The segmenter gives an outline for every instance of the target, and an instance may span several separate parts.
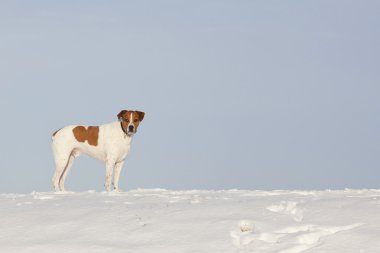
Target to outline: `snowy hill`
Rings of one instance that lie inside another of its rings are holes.
[[[158,189],[140,189],[122,193],[87,192],[58,194],[53,192],[24,194],[0,194],[0,252],[34,252],[38,253],[81,252],[142,252],[169,253],[194,252],[198,253],[269,252],[295,253],[300,252],[380,252],[380,190],[308,191],[245,191],[239,190],[217,191],[173,191]]]

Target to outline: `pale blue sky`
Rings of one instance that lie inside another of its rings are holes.
[[[121,176],[120,185],[122,189],[159,187],[173,189],[309,189],[380,188],[380,29],[380,1],[374,1],[173,1],[0,1],[0,111],[1,115],[0,148],[0,192],[50,191],[54,166],[50,145],[52,132],[63,126],[73,124],[97,125],[114,121],[118,112],[123,109],[138,109],[146,112],[146,117],[132,143],[132,149]],[[67,180],[67,189],[77,191],[93,189],[103,191],[104,169],[102,163],[81,156],[76,160]]]

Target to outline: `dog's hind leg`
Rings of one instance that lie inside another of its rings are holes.
[[[68,164],[69,159],[72,153],[72,149],[62,148],[58,145],[60,143],[58,143],[54,140],[52,145],[55,162],[55,171],[54,175],[52,179],[53,187],[55,191],[60,191],[60,180]]]
[[[65,158],[56,158],[56,166],[54,175],[52,179],[53,185],[55,191],[60,191],[59,183],[64,171],[68,164],[69,157],[68,156]]]
[[[75,152],[76,151],[73,151],[70,156],[67,163],[65,168],[63,172],[60,177],[59,182],[59,187],[60,191],[65,191],[65,187],[64,186],[66,177],[72,166],[74,160],[77,155]]]

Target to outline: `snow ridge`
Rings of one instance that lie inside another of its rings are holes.
[[[173,191],[162,189],[137,189],[126,192],[66,192],[57,194],[50,192],[34,192],[30,194],[0,194],[0,251],[5,252],[127,252],[177,252],[229,252],[274,252],[279,253],[322,252],[376,252],[380,247],[380,242],[376,238],[380,238],[380,190],[309,191],[248,191],[238,190],[216,191],[195,190],[187,191]]]

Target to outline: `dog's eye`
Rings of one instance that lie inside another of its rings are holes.
[[[134,122],[137,122],[138,120],[139,119],[134,119]]]
[[[129,119],[125,119],[126,122],[129,123]]]

